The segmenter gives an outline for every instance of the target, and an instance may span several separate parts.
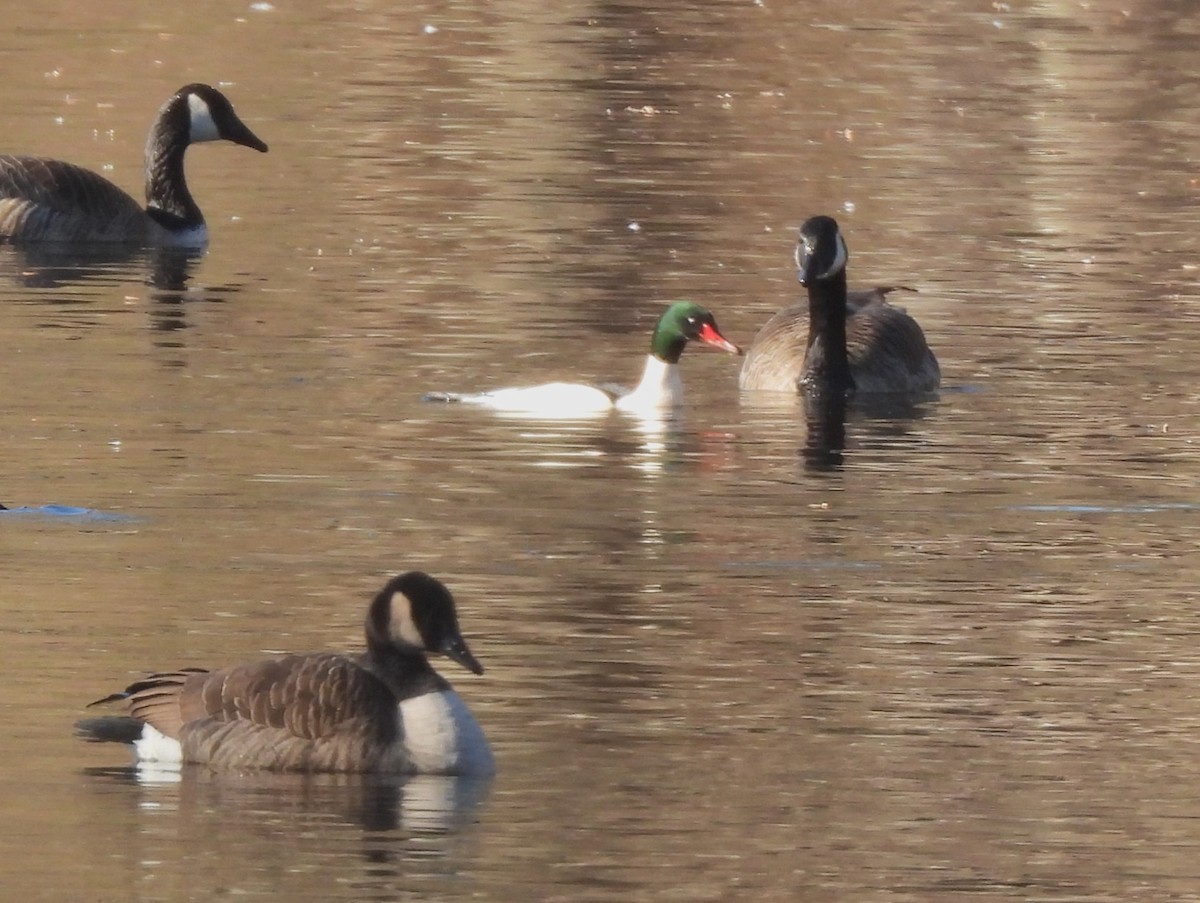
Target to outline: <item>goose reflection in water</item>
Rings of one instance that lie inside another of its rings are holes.
[[[845,427],[847,398],[843,392],[806,393],[803,400],[806,429],[805,441],[800,451],[807,469],[815,471],[824,471],[840,469],[844,462],[844,452],[846,437]]]
[[[230,824],[240,824],[254,835],[259,834],[263,825],[310,819],[326,822],[332,817],[368,831],[402,831],[410,833],[437,834],[455,833],[473,822],[491,790],[491,776],[406,775],[253,772],[219,773],[202,766],[189,766],[182,769],[156,769],[144,765],[132,767],[101,767],[82,770],[87,779],[105,781],[130,788],[139,809],[153,811],[184,809],[220,822],[227,831]]]
[[[838,470],[852,461],[854,450],[866,444],[881,443],[914,449],[925,442],[923,435],[913,427],[936,409],[937,396],[875,395],[851,395],[841,392],[808,391],[799,393],[742,392],[742,406],[767,416],[772,434],[803,419],[804,435],[796,451],[806,470],[819,473]]]
[[[93,286],[122,285],[150,285],[148,316],[153,332],[175,332],[188,327],[187,310],[194,303],[221,303],[241,291],[241,284],[197,285],[193,282],[194,272],[205,254],[204,250],[170,247],[143,248],[120,245],[54,243],[26,245],[0,245],[0,278],[10,278],[22,287],[55,292],[46,295],[45,303],[56,311],[65,305],[85,305],[93,299],[82,292]],[[73,297],[63,295],[73,287],[81,292]]]
[[[185,291],[188,287],[190,274],[204,254],[203,250],[171,247],[143,248],[134,246],[75,243],[0,245],[0,273],[6,273],[18,284],[26,288],[45,289],[59,289],[98,283],[139,282],[167,291]]]

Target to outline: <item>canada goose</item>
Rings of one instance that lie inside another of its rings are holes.
[[[692,340],[735,354],[741,354],[741,350],[722,336],[712,314],[700,305],[683,300],[670,305],[657,322],[641,380],[632,392],[623,392],[584,384],[557,382],[529,387],[500,389],[476,394],[428,393],[424,400],[459,402],[483,406],[496,411],[525,414],[542,417],[570,417],[600,413],[607,411],[646,412],[678,405],[682,401],[683,389],[677,370],[677,364],[688,342]]]
[[[916,393],[936,390],[940,383],[940,368],[918,323],[902,309],[887,303],[888,286],[865,292],[848,293],[845,270],[848,252],[835,220],[827,216],[816,216],[806,221],[801,228],[796,253],[799,281],[808,288],[809,303],[787,307],[772,317],[755,336],[739,376],[741,389],[781,391],[813,390],[856,391],[862,393]]]
[[[196,668],[154,674],[90,705],[124,700],[128,715],[83,719],[76,723],[76,734],[87,741],[133,743],[138,762],[178,767],[182,763],[200,763],[215,768],[316,772],[365,772],[491,775],[494,760],[480,726],[446,680],[433,671],[425,653],[442,653],[478,675],[484,671],[460,635],[453,596],[441,582],[422,572],[409,572],[391,579],[370,603],[365,626],[367,651],[357,655],[326,653],[292,654],[212,671]]]
[[[27,242],[100,242],[191,247],[203,247],[209,238],[203,216],[187,187],[184,172],[184,155],[189,144],[224,139],[265,153],[269,149],[238,117],[228,99],[219,91],[205,84],[190,84],[180,89],[160,108],[147,140],[145,156],[145,210],[125,192],[97,173],[63,161],[29,156],[0,155],[0,241]]]

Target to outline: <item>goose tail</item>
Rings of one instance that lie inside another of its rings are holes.
[[[75,723],[75,736],[87,742],[111,742],[132,744],[141,739],[144,725],[140,720],[126,716],[106,716],[81,719]]]

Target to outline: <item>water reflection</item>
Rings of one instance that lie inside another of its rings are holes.
[[[844,392],[806,392],[803,401],[806,430],[806,439],[800,453],[808,469],[822,471],[840,468],[844,460],[843,453],[846,439],[845,426],[847,398]]]
[[[763,415],[766,428],[778,427],[801,418],[805,429],[797,451],[807,471],[818,472],[839,470],[855,452],[880,447],[896,449],[908,446],[915,451],[926,440],[917,425],[937,409],[939,397],[935,395],[871,394],[847,395],[835,392],[786,393],[753,391],[741,393],[743,410]]]
[[[271,772],[216,773],[200,766],[186,766],[182,769],[162,769],[144,765],[125,768],[84,768],[87,778],[128,787],[139,809],[194,813],[199,817],[217,817],[258,834],[263,826],[334,817],[343,824],[357,826],[368,831],[402,831],[408,833],[441,834],[457,832],[473,821],[490,792],[492,778],[425,775],[284,774]]]
[[[453,0],[413,18],[377,2],[282,11],[230,27],[220,6],[162,7],[164,40],[147,43],[136,9],[66,5],[53,29],[35,4],[10,4],[11,30],[38,65],[11,68],[10,111],[40,110],[68,28],[77,70],[124,100],[144,89],[128,74],[211,56],[263,100],[284,147],[279,178],[229,182],[213,209],[254,209],[265,227],[216,246],[186,281],[97,267],[45,291],[9,281],[2,366],[13,409],[4,440],[10,504],[37,498],[79,499],[107,511],[136,500],[148,527],[135,531],[6,528],[7,801],[12,829],[0,839],[11,897],[73,897],[65,882],[115,887],[104,899],[567,899],[924,899],[1148,899],[1194,895],[1195,755],[1195,578],[1197,283],[1193,13],[1177,2],[888,6],[882,3],[472,4]],[[368,791],[191,774],[174,786],[80,775],[64,730],[81,675],[139,666],[148,642],[207,657],[229,644],[320,627],[312,646],[359,627],[334,615],[335,586],[396,551],[464,574],[499,653],[499,683],[480,688],[481,718],[506,751],[506,767],[477,832],[404,834],[411,786]],[[690,360],[685,416],[649,426],[623,418],[536,426],[415,403],[448,369],[532,382],[550,367],[623,376],[607,342],[576,344],[580,334],[632,335],[646,298],[695,294],[738,336],[750,336],[795,288],[786,259],[799,209],[847,210],[863,271],[918,279],[920,315],[947,375],[987,391],[949,392],[900,412],[806,409],[800,399],[735,404],[731,368]],[[269,602],[291,594],[315,613],[311,622]],[[448,842],[482,837],[482,856]],[[92,317],[71,334],[43,326]]]
[[[455,408],[463,418],[462,424],[446,418],[452,425],[473,427],[499,443],[505,457],[512,457],[520,466],[550,470],[581,470],[602,469],[614,462],[650,477],[660,476],[670,471],[697,466],[710,470],[727,469],[733,459],[733,435],[723,431],[699,431],[689,421],[687,409],[668,409],[637,412],[601,412],[586,416],[539,419],[509,412],[489,412],[468,408]]]
[[[204,254],[201,250],[177,248],[146,248],[117,244],[33,243],[0,246],[0,272],[6,273],[22,287],[38,289],[59,289],[94,282],[114,282],[126,279],[137,279],[162,290],[183,291],[187,288],[189,274]]]
[[[142,248],[121,245],[48,243],[24,245],[0,245],[0,271],[24,289],[35,290],[28,300],[59,310],[69,305],[83,311],[112,292],[122,292],[127,302],[134,286],[149,286],[147,313],[151,330],[160,333],[173,333],[188,327],[188,307],[196,302],[221,303],[244,289],[240,282],[214,285],[197,284],[195,276],[207,253],[203,250],[170,247]],[[163,347],[179,347],[178,340],[159,339],[154,343]]]

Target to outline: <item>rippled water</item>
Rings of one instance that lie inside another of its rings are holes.
[[[42,153],[93,166],[135,193],[152,110],[181,83],[219,81],[270,154],[206,145],[189,152],[189,179],[212,228],[204,256],[47,257],[0,247],[0,376],[5,392],[0,648],[5,670],[0,887],[7,899],[206,900],[228,896],[325,900],[1063,900],[1200,899],[1196,585],[1197,449],[1197,21],[1187,5],[1164,3],[603,3],[167,5],[121,1],[101,7],[6,4],[4,151]],[[356,647],[365,603],[388,575],[418,566],[450,584],[484,677],[441,665],[485,725],[501,769],[492,784],[195,773],[137,782],[120,751],[78,744],[69,728],[85,704],[153,668],[227,663],[277,651]],[[675,420],[532,423],[421,402],[422,393],[520,384],[543,378],[635,381],[657,313],[677,296],[701,300],[736,343],[799,294],[790,258],[796,225],[813,212],[836,214],[850,243],[852,284],[901,283],[943,366],[940,397],[901,408],[856,403],[833,423],[811,419],[794,399],[739,397],[732,357],[690,350],[681,362],[689,403]]]

